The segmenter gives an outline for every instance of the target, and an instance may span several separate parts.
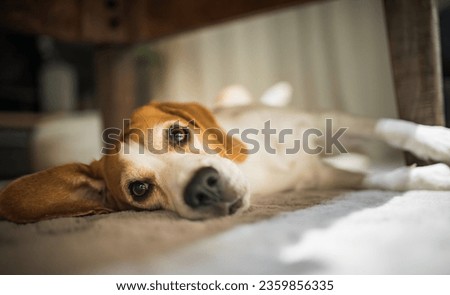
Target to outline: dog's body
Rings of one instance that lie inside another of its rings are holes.
[[[251,105],[222,108],[212,114],[202,106],[190,103],[154,103],[137,110],[132,117],[130,128],[126,130],[122,139],[115,144],[112,152],[89,165],[79,164],[70,164],[29,175],[16,180],[0,193],[0,216],[15,222],[31,222],[43,219],[65,216],[76,216],[125,210],[150,210],[165,209],[174,211],[184,218],[199,219],[229,215],[247,209],[251,196],[294,189],[369,188],[401,190],[416,189],[429,189],[450,190],[450,168],[443,163],[425,167],[405,167],[388,173],[372,174],[345,171],[329,165],[322,161],[323,153],[312,152],[301,149],[294,153],[286,153],[286,149],[295,146],[295,139],[301,138],[306,130],[316,130],[309,138],[320,138],[319,133],[336,132],[342,127],[348,128],[346,135],[379,139],[395,147],[412,152],[418,156],[446,163],[450,163],[450,130],[442,127],[425,126],[399,120],[387,119],[373,120],[336,113],[309,114],[287,109]],[[229,132],[239,128],[238,136],[250,128],[261,131],[248,137],[259,144],[258,151],[250,151],[249,145],[223,131],[219,125]],[[278,134],[262,134],[267,121]],[[212,154],[205,147],[205,138],[213,134],[209,143],[216,153]],[[290,136],[279,136],[281,130],[293,130]],[[327,131],[326,118],[332,119],[333,128]],[[316,152],[317,145],[307,147]],[[155,131],[150,136],[148,130]],[[195,152],[191,151],[190,147],[195,147]]]
[[[264,129],[264,122],[270,121],[272,127],[278,131],[293,129],[294,136],[281,138],[285,140],[281,143],[278,132],[271,137],[271,145],[276,148],[276,153],[272,154],[262,148],[256,153],[251,155],[240,167],[248,178],[252,194],[263,194],[294,189],[298,190],[309,189],[348,188],[358,189],[365,188],[397,190],[401,191],[413,189],[444,190],[450,190],[450,170],[445,164],[437,164],[425,167],[405,167],[386,173],[369,174],[338,169],[323,161],[324,153],[309,153],[303,149],[294,154],[287,154],[285,150],[295,145],[294,139],[302,138],[301,134],[306,130],[318,130],[323,136],[328,132],[335,133],[338,128],[345,128],[346,136],[381,140],[394,147],[411,152],[421,158],[450,163],[450,130],[446,128],[437,126],[426,126],[400,120],[388,119],[377,120],[359,117],[337,112],[313,113],[303,113],[298,111],[281,108],[273,108],[262,106],[242,106],[220,110],[216,114],[218,119],[226,129],[230,130],[236,128],[243,130],[250,128],[260,130]],[[267,138],[260,132],[256,138],[260,146],[264,145]],[[326,130],[325,122],[328,118],[334,124],[332,130]]]

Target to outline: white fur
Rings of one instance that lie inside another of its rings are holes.
[[[216,103],[215,107],[220,108],[229,107],[233,107],[243,105],[248,105],[252,103],[253,99],[250,93],[244,86],[240,85],[231,85],[222,90],[216,99]]]
[[[333,187],[373,188],[397,190],[424,189],[433,190],[450,190],[450,168],[444,164],[433,165],[426,167],[405,167],[389,172],[380,172],[372,174],[350,173],[325,165],[322,156],[309,154],[301,149],[296,155],[287,155],[284,151],[284,147],[293,145],[293,141],[307,128],[317,128],[325,132],[323,121],[327,118],[334,120],[335,128],[343,127],[348,128],[348,133],[357,136],[371,138],[377,138],[395,147],[407,150],[422,158],[446,162],[450,162],[450,130],[444,127],[426,126],[400,120],[390,119],[370,120],[337,113],[313,114],[303,113],[282,108],[274,108],[250,106],[245,106],[237,108],[224,109],[216,113],[219,121],[226,129],[238,128],[241,132],[247,128],[253,128],[262,131],[265,121],[270,120],[271,126],[277,130],[277,134],[271,136],[271,146],[277,149],[277,154],[270,154],[263,148],[250,156],[240,167],[249,180],[251,191],[255,194],[264,194],[293,189],[328,188]],[[292,128],[295,135],[283,143],[278,142],[278,133],[285,128]],[[264,147],[264,138],[261,133],[253,138],[258,140],[260,146]]]
[[[282,107],[288,106],[291,100],[293,90],[291,85],[287,82],[279,82],[272,86],[264,92],[260,99],[261,102],[267,106]]]
[[[386,173],[377,173],[368,175],[364,180],[363,186],[367,188],[377,188],[401,191],[412,190],[450,190],[450,168],[444,164],[441,163],[422,167],[402,167]]]
[[[375,133],[381,139],[394,146],[411,152],[423,159],[431,159],[448,163],[450,163],[450,130],[447,128],[439,126],[427,126],[401,120],[387,119],[381,119],[376,123]]]

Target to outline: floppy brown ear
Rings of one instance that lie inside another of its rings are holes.
[[[5,189],[0,192],[0,216],[8,220],[19,223],[31,222],[58,217],[71,216],[79,216],[97,213],[105,213],[114,211],[107,207],[104,181],[96,176],[91,166],[83,164],[73,163],[49,169],[22,177],[9,184]]]
[[[244,143],[238,139],[227,134],[219,125],[210,111],[204,107],[197,103],[185,103],[166,102],[162,103],[152,103],[152,105],[164,112],[178,116],[186,120],[195,122],[195,125],[204,129],[208,129],[209,133],[215,135],[218,141],[224,148],[221,155],[236,162],[242,162],[246,160],[247,156],[247,149]]]

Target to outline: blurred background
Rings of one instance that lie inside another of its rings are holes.
[[[215,25],[145,42],[139,42],[116,45],[88,41],[70,42],[70,37],[53,38],[44,34],[28,34],[5,25],[5,19],[0,24],[0,179],[10,179],[24,174],[71,161],[89,162],[100,156],[102,130],[105,123],[100,108],[105,112],[122,108],[126,111],[154,100],[198,101],[211,106],[220,90],[231,84],[243,84],[257,99],[267,88],[280,81],[288,81],[293,87],[292,105],[305,110],[336,109],[373,117],[396,117],[397,113],[384,11],[382,0],[335,0],[313,2],[261,13]],[[440,29],[442,48],[444,87],[450,95],[450,1],[439,1]],[[119,27],[121,19],[113,14],[124,1],[92,1],[101,4],[110,15],[108,26],[114,32]],[[102,25],[94,22],[86,29],[87,35]],[[7,0],[10,9],[17,5],[19,11],[25,7]],[[115,81],[123,87],[107,88]]]

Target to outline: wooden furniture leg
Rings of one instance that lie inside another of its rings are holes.
[[[113,127],[122,129],[123,125],[123,119],[130,117],[132,111],[135,106],[136,96],[136,84],[135,60],[132,50],[127,50],[127,47],[117,47],[100,47],[96,48],[95,65],[96,92],[102,115],[104,128],[108,128]],[[107,136],[110,132],[109,130],[102,138],[108,143]]]
[[[396,95],[399,114],[399,118],[427,125],[445,125],[444,117],[440,46],[438,27],[438,17],[436,4],[434,0],[384,0],[387,27]],[[408,165],[415,163],[425,165],[430,163],[418,159],[407,153],[406,160]]]

